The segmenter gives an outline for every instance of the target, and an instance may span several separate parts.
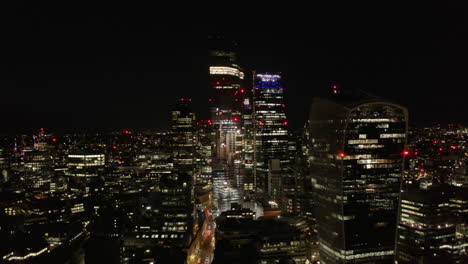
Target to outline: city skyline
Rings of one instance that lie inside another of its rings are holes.
[[[0,87],[2,91],[0,141],[0,260],[5,263],[38,264],[44,263],[197,264],[461,264],[468,262],[468,122],[464,91],[468,69],[468,41],[462,11],[452,4],[394,10],[389,6],[368,12],[370,6],[348,9],[289,6],[263,6],[261,13],[218,8],[217,12],[206,12],[213,23],[202,23],[198,11],[186,16],[181,7],[169,20],[160,14],[172,15],[168,9],[129,5],[75,6],[71,9],[58,5],[15,3],[0,11],[0,32],[7,47],[0,61]]]

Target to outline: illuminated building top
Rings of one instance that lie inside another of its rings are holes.
[[[212,66],[209,68],[211,76],[212,75],[229,75],[238,77],[241,79],[245,78],[244,77],[244,73],[238,69],[233,67],[217,66]]]
[[[257,74],[256,76],[263,82],[276,82],[280,80],[281,76],[277,74]]]

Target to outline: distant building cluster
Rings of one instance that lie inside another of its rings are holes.
[[[207,75],[210,93],[206,107],[211,117],[202,120],[193,109],[191,98],[182,97],[174,101],[168,131],[157,131],[140,129],[103,131],[98,133],[57,134],[48,129],[37,129],[28,134],[4,135],[0,140],[0,263],[146,263],[234,263],[359,264],[468,263],[468,128],[454,124],[422,128],[411,127],[409,110],[397,103],[359,91],[348,91],[333,82],[329,95],[312,100],[309,118],[301,129],[291,130],[287,115],[287,86],[281,73],[245,72],[232,43],[215,36],[210,38]]]

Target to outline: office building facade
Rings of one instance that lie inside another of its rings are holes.
[[[395,241],[402,172],[407,134],[408,111],[402,106],[364,94],[346,95],[335,92],[335,96],[327,99],[319,98],[314,99],[310,114],[310,161],[320,252],[320,260],[322,264],[367,263],[394,263]]]
[[[229,41],[219,40],[212,40],[215,46],[209,51],[209,71],[211,96],[209,100],[210,106],[211,121],[216,133],[216,158],[231,163],[242,161],[242,141],[243,135],[241,131],[241,126],[243,114],[242,109],[243,101],[245,90],[241,87],[244,74],[238,63],[236,53],[232,51],[234,47]]]
[[[188,98],[180,98],[178,101],[176,106],[172,112],[171,133],[171,142],[174,170],[181,173],[186,173],[193,176],[195,167],[196,142],[195,125],[196,118],[195,114],[191,109],[192,99]]]
[[[453,200],[462,201],[461,199],[456,199],[454,193],[454,189],[447,186],[430,186],[423,189],[418,188],[405,190],[402,195],[401,208],[401,212],[399,217],[398,232],[397,259],[399,264],[413,263],[417,263],[429,255],[440,255],[444,254],[448,260],[454,263],[462,263],[460,260],[462,248],[457,240],[457,229],[458,217],[453,210],[454,206],[451,201]]]
[[[281,76],[278,74],[272,74],[254,73],[253,105],[254,111],[254,172],[255,182],[257,189],[274,196],[278,197],[281,173],[289,164],[288,145],[288,132],[287,127],[288,123],[285,112],[284,91],[281,81]]]

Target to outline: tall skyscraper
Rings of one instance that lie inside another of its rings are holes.
[[[171,135],[172,155],[173,153],[174,170],[181,173],[187,173],[193,177],[195,165],[195,149],[196,145],[195,126],[195,114],[191,109],[192,99],[186,98],[180,98],[178,101],[176,106],[172,112]]]
[[[310,114],[310,162],[315,204],[315,210],[320,248],[320,260],[321,264],[368,263],[394,263],[397,218],[404,160],[408,121],[408,113],[405,107],[360,92],[352,93],[334,92],[332,98],[314,98]]]
[[[254,140],[255,144],[254,159],[254,169],[257,189],[262,190],[265,194],[269,194],[275,196],[279,194],[279,184],[281,171],[285,169],[289,163],[288,150],[288,133],[287,128],[288,122],[286,118],[283,88],[281,81],[281,76],[278,74],[259,74],[254,73],[254,86],[253,95],[254,117]]]
[[[216,139],[216,155],[217,159],[226,161],[232,164],[235,160],[240,161],[242,158],[242,137],[241,128],[243,96],[245,89],[241,88],[241,83],[244,78],[244,74],[237,61],[237,57],[235,52],[233,52],[234,47],[233,43],[220,38],[210,39],[214,46],[209,52],[209,68],[211,91],[212,95],[210,99],[211,105],[211,121],[217,134]]]

